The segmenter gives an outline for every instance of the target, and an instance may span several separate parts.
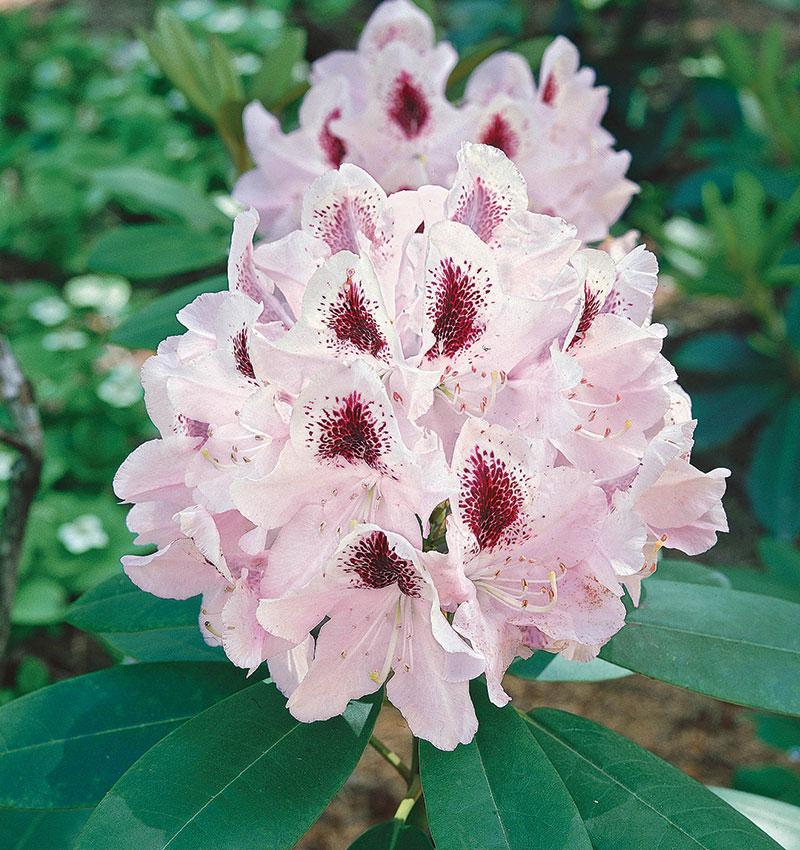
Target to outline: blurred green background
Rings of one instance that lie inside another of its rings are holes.
[[[149,349],[179,326],[166,316],[202,291],[221,288],[233,211],[228,192],[238,172],[248,166],[239,119],[243,104],[258,97],[291,128],[312,60],[336,47],[351,48],[374,4],[349,0],[277,0],[273,2],[72,0],[32,3],[0,11],[0,328],[33,386],[46,437],[43,481],[29,517],[0,701],[107,663],[106,651],[61,621],[75,596],[120,571],[119,558],[132,544],[110,486],[114,471],[133,447],[154,434],[144,410],[137,372]],[[630,174],[643,187],[614,233],[637,227],[660,260],[662,280],[656,317],[670,328],[667,350],[693,400],[698,426],[695,461],[702,469],[727,464],[733,471],[725,502],[732,530],[702,561],[715,567],[720,583],[800,601],[800,114],[800,2],[796,0],[541,0],[537,3],[485,0],[419,1],[463,56],[448,91],[456,99],[472,66],[498,48],[519,49],[535,68],[554,33],[569,35],[612,94],[605,125],[634,156]],[[757,723],[762,739],[787,755],[781,765],[741,770],[734,780],[739,787],[800,803],[800,726],[797,721],[763,715]],[[0,482],[9,481],[16,452],[0,444]]]

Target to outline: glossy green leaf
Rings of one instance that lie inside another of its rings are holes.
[[[31,809],[25,810],[0,808],[0,839],[3,850],[71,850],[74,842],[92,811],[91,807],[83,808],[47,810]]]
[[[706,788],[628,739],[596,723],[560,710],[541,708],[528,712],[530,731],[557,770],[573,798],[588,830],[595,850],[643,850],[651,848],[675,850],[778,850],[778,845],[745,818],[720,800]]]
[[[107,231],[96,242],[88,258],[88,265],[92,270],[118,274],[133,279],[151,279],[196,270],[223,263],[226,258],[226,241],[216,235],[177,225],[159,224],[128,225]]]
[[[800,533],[800,500],[796,497],[800,489],[800,397],[796,396],[774,414],[758,438],[748,480],[748,489],[754,512],[761,523],[776,537],[782,540],[791,541]]]
[[[800,718],[777,715],[755,715],[754,719],[759,737],[768,744],[789,753],[800,755]]]
[[[771,574],[753,569],[734,567],[725,567],[722,572],[729,585],[733,589],[786,600],[791,602],[800,603],[800,585],[786,582]]]
[[[417,827],[406,825],[399,821],[391,821],[379,824],[369,829],[361,835],[349,846],[348,850],[433,850],[433,846],[427,836]]]
[[[534,653],[529,659],[516,659],[508,669],[508,673],[519,678],[556,682],[560,681],[583,682],[594,682],[620,678],[630,675],[632,671],[619,667],[597,658],[587,662],[569,661],[559,654],[553,654],[542,650]]]
[[[209,230],[215,227],[230,230],[230,222],[205,194],[178,180],[146,169],[128,166],[124,167],[99,169],[91,172],[91,179],[98,187],[124,202],[135,201],[135,210],[153,215],[156,211],[167,213],[199,230]]]
[[[779,400],[783,387],[776,383],[750,381],[729,386],[717,386],[698,390],[692,393],[692,414],[699,422],[694,436],[696,448],[701,452],[722,444],[734,438],[753,422],[765,413]]]
[[[651,677],[725,700],[784,713],[800,715],[800,605],[783,600],[730,589],[699,585],[690,585],[662,580],[645,583],[645,595],[639,607],[628,612],[626,625],[601,650],[601,658]]]
[[[424,741],[420,743],[421,775],[431,833],[438,850],[462,850],[480,845],[481,850],[564,850],[591,850],[590,841],[576,808],[557,773],[513,707],[498,708],[490,703],[482,679],[471,684],[470,690],[479,720],[478,733],[470,744],[457,746],[452,752],[441,751]]]
[[[779,843],[783,850],[800,850],[800,808],[786,803],[757,795],[727,788],[711,787],[710,790],[750,820]]]
[[[734,787],[740,790],[780,800],[800,806],[800,775],[799,771],[776,765],[759,766],[738,768],[734,771],[733,782]]]
[[[772,573],[750,568],[724,565],[712,568],[691,560],[664,559],[659,562],[658,568],[648,581],[663,580],[720,587],[784,599],[794,602],[800,602],[800,583],[790,583]]]
[[[97,634],[124,654],[141,661],[182,660],[211,660],[226,661],[222,648],[208,646],[201,635],[199,623],[200,597],[183,600],[162,599],[140,590],[124,574],[108,579],[79,598],[68,611],[66,621],[78,628]]]
[[[762,538],[757,545],[759,556],[768,574],[787,583],[800,587],[800,550],[791,544],[783,541],[767,538]]]
[[[141,311],[128,317],[114,332],[110,338],[113,343],[131,348],[144,349],[155,349],[162,340],[171,335],[183,333],[186,329],[176,318],[177,312],[203,293],[220,291],[227,288],[228,283],[226,275],[217,275],[174,290],[156,299]]]
[[[191,717],[245,686],[245,673],[231,666],[207,662],[175,662],[119,666],[61,682],[12,701],[0,709],[0,806],[24,808],[61,808],[94,806],[127,768],[157,741]]]
[[[763,374],[773,370],[773,365],[769,359],[755,352],[747,343],[742,335],[727,331],[705,333],[695,336],[683,343],[670,359],[680,372],[687,371],[737,378],[754,374]]]
[[[317,818],[349,776],[367,744],[381,704],[382,691],[363,701],[351,702],[343,716],[316,723],[298,723],[285,708],[286,700],[272,683],[259,682],[198,715],[154,746],[119,780],[94,811],[75,846],[75,850],[162,850],[199,850],[203,848],[263,848],[289,850]]]
[[[650,583],[654,580],[679,582],[720,587],[730,587],[729,583],[721,570],[712,569],[698,562],[687,560],[661,558],[658,563],[656,571],[648,578],[646,588],[650,588]]]

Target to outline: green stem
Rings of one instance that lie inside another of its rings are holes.
[[[409,768],[395,752],[388,747],[374,735],[369,740],[370,745],[393,767],[409,785],[412,780],[412,772]]]
[[[419,740],[415,735],[412,744],[412,762],[410,770],[410,777],[405,795],[398,807],[393,819],[395,826],[394,837],[396,838],[400,828],[414,811],[414,819],[420,821],[417,825],[427,830],[427,818],[424,811],[424,804],[419,808],[415,808],[422,794],[422,787],[420,773],[419,748]]]
[[[394,816],[393,820],[405,823],[414,806],[421,795],[422,791],[420,776],[417,774],[412,778],[407,790],[406,795],[400,803]]]

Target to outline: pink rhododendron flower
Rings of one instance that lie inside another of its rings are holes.
[[[161,436],[138,448],[117,472],[116,493],[132,504],[128,525],[157,553],[124,558],[125,571],[144,590],[175,599],[202,594],[200,621],[207,642],[221,645],[232,662],[252,671],[265,661],[295,716],[307,722],[342,712],[348,701],[383,687],[416,734],[445,749],[470,740],[477,726],[466,683],[484,672],[491,701],[505,704],[502,676],[514,658],[540,648],[586,662],[624,625],[624,590],[637,601],[641,579],[651,573],[664,543],[694,554],[709,547],[726,524],[721,502],[728,470],[698,471],[690,462],[693,427],[690,402],[660,349],[667,329],[651,321],[657,262],[631,235],[588,250],[565,220],[531,211],[525,178],[498,147],[464,142],[451,185],[388,193],[360,167],[347,163],[316,178],[302,198],[299,227],[275,241],[252,247],[259,216],[243,211],[234,225],[227,292],[202,295],[178,314],[187,332],[165,340],[143,369],[147,406]],[[401,5],[389,5],[368,33],[365,50],[378,56],[403,19]],[[430,31],[420,23],[406,33],[408,50],[430,49]]]
[[[244,110],[245,136],[256,166],[237,181],[233,197],[260,212],[262,232],[271,237],[283,235],[298,226],[302,198],[311,179],[346,162],[361,166],[389,193],[430,184],[450,187],[456,168],[456,155],[463,140],[495,146],[515,163],[529,182],[523,208],[563,217],[576,226],[581,240],[603,240],[638,188],[624,176],[631,160],[627,152],[614,150],[614,138],[600,125],[607,108],[608,89],[594,85],[594,71],[581,67],[577,48],[561,36],[544,53],[538,89],[527,61],[517,54],[500,51],[479,65],[468,79],[463,102],[451,105],[445,94],[447,79],[458,59],[448,42],[436,43],[432,21],[411,0],[384,0],[369,19],[355,51],[336,51],[312,63],[310,89],[301,106],[298,128],[284,135],[277,118],[256,101]],[[481,208],[480,194],[471,202],[473,213]]]

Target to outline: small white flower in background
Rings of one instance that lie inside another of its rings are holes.
[[[232,8],[221,10],[208,15],[203,22],[205,28],[211,32],[220,33],[236,33],[245,25],[247,15],[243,9],[236,7]]]
[[[179,16],[186,20],[198,20],[214,11],[214,5],[208,0],[183,0],[177,5],[176,10]]]
[[[254,19],[258,24],[267,29],[278,29],[283,25],[285,18],[283,14],[276,9],[263,9],[254,13]]]
[[[212,200],[216,208],[225,215],[233,220],[237,215],[245,209],[244,205],[229,195],[221,192],[213,195]]]
[[[59,296],[47,296],[30,304],[28,308],[28,312],[30,316],[45,326],[52,327],[57,325],[64,321],[69,315],[69,307]]]
[[[175,111],[183,111],[187,109],[189,105],[188,101],[184,95],[179,91],[175,89],[171,89],[166,96],[166,101],[168,106]]]
[[[70,351],[79,350],[86,347],[89,343],[89,339],[88,335],[81,331],[75,330],[62,330],[47,334],[42,340],[42,347],[49,351]]]
[[[93,549],[101,549],[109,544],[109,536],[105,531],[99,517],[93,514],[85,514],[78,517],[70,523],[66,523],[60,526],[57,531],[57,538],[70,553],[78,555]]]
[[[261,59],[253,53],[248,52],[234,57],[234,64],[237,70],[243,74],[253,74],[257,72],[261,66]]]
[[[82,275],[69,280],[65,285],[64,294],[67,301],[75,307],[95,309],[101,316],[116,316],[127,304],[130,298],[131,288],[129,282],[123,277],[112,275]]]
[[[101,400],[114,407],[121,408],[130,407],[139,401],[143,395],[138,369],[133,362],[125,362],[115,366],[104,380],[98,386],[97,393]]]
[[[9,481],[15,460],[15,454],[4,452],[0,454],[0,481]]]

